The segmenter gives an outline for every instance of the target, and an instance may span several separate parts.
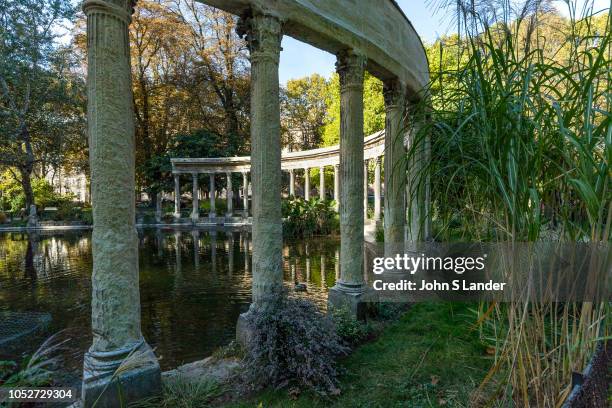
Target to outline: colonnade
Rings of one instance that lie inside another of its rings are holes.
[[[248,312],[240,316],[237,326],[238,340],[249,338],[249,314],[262,310],[272,310],[278,306],[283,291],[282,250],[279,62],[283,32],[292,28],[291,33],[337,54],[336,68],[340,78],[340,147],[334,182],[334,196],[339,204],[341,240],[339,278],[329,293],[329,308],[346,306],[357,317],[363,316],[371,296],[364,279],[364,220],[366,191],[363,116],[363,83],[366,66],[384,82],[387,114],[384,151],[385,179],[384,221],[385,241],[402,243],[406,215],[403,188],[405,173],[401,159],[403,151],[402,120],[409,90],[414,96],[428,81],[426,55],[413,28],[394,2],[386,1],[373,7],[366,2],[351,2],[351,7],[330,7],[328,2],[313,0],[307,10],[301,2],[266,2],[266,7],[253,0],[228,1],[200,0],[240,15],[239,34],[245,38],[250,53],[251,85],[251,147],[250,168],[252,199],[252,303]],[[93,341],[84,358],[82,401],[84,407],[113,407],[155,394],[161,390],[161,378],[158,360],[142,335],[140,316],[138,244],[135,222],[135,160],[134,119],[128,29],[136,0],[84,0],[83,7],[87,20],[88,88],[88,127],[93,215],[92,329]],[[193,191],[192,219],[199,219],[198,176],[196,172],[192,175]],[[180,216],[180,180],[175,177],[175,215]],[[380,159],[375,166],[375,192],[380,200]],[[211,215],[216,216],[215,194],[210,194]],[[305,177],[305,199],[310,197],[310,179]],[[210,192],[215,190],[214,171],[209,174]],[[320,193],[325,191],[324,179],[320,179]],[[374,211],[380,217],[381,209],[378,203]],[[248,176],[243,172],[244,186]]]

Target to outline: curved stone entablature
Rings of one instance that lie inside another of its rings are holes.
[[[250,156],[244,156],[240,157],[210,158],[171,158],[172,174],[215,173],[238,172],[249,172],[251,167],[251,161]],[[281,169],[285,170],[311,168],[318,168],[324,166],[330,166],[339,164],[339,145],[303,151],[291,152],[282,154],[281,159]],[[385,135],[384,130],[371,135],[364,139],[364,159],[367,160],[376,158],[384,155],[384,149]]]
[[[389,0],[369,1],[341,0],[332,1],[328,0],[197,0],[237,15],[243,15],[254,12],[276,16],[283,21],[283,33],[321,49],[336,54],[349,49],[361,54],[367,58],[366,69],[381,80],[398,79],[405,85],[410,93],[416,97],[422,92],[429,80],[429,72],[427,58],[422,42],[412,25],[395,1]]]

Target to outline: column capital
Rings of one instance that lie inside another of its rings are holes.
[[[115,16],[123,20],[128,24],[131,22],[131,16],[134,12],[134,10],[137,0],[85,0],[82,5],[82,9],[85,14],[88,15],[96,12]]]
[[[398,79],[391,79],[383,82],[383,93],[385,104],[387,110],[391,109],[395,109],[401,107],[405,98],[405,90],[406,88],[403,82]]]
[[[359,54],[352,50],[346,50],[338,53],[337,55],[336,70],[339,75],[341,92],[352,88],[359,89],[363,89],[363,85],[365,70],[366,60],[365,56]]]
[[[198,172],[192,172],[191,174],[193,178],[197,178],[199,174]]]
[[[382,157],[380,156],[376,156],[374,160],[375,160],[375,164],[379,166],[380,166],[382,159]]]
[[[280,56],[282,36],[282,21],[276,16],[265,14],[257,14],[250,16],[245,16],[241,17],[236,30],[239,36],[246,40],[250,53],[251,62],[255,62],[258,60],[270,60],[278,64]]]

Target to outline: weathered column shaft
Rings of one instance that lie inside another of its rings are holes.
[[[309,201],[310,197],[310,189],[311,191],[310,182],[310,169],[306,168],[304,170],[304,175],[305,181],[304,186],[304,199]]]
[[[92,275],[92,345],[85,354],[82,392],[83,406],[91,407],[97,399],[97,407],[118,406],[119,392],[113,383],[130,376],[133,382],[122,387],[123,401],[127,402],[158,392],[161,385],[158,361],[141,335],[139,283],[138,238],[135,226],[135,153],[132,86],[131,78],[128,28],[131,18],[131,1],[124,8],[105,0],[85,0],[83,7],[87,20],[88,86],[88,131],[94,228],[92,235],[93,270]],[[126,371],[118,376],[113,376],[120,365],[132,353],[142,354],[143,365]]]
[[[339,169],[339,165],[334,165],[334,198],[336,210],[337,211],[339,210],[340,196],[340,186]]]
[[[293,169],[290,169],[289,172],[290,179],[289,184],[289,195],[291,196],[295,196],[295,174]]]
[[[179,217],[180,219],[180,200],[181,196],[180,191],[180,177],[177,173],[174,176],[174,207],[175,205],[174,213],[174,217],[178,219]]]
[[[374,206],[374,220],[377,222],[381,220],[381,158],[377,157],[375,160],[374,183],[374,197],[375,201]]]
[[[364,207],[363,205],[364,211],[364,219],[368,219],[368,164],[369,164],[367,159],[363,163],[363,172],[364,176],[363,181],[363,197]]]
[[[193,172],[192,177],[192,212],[191,217],[193,221],[197,221],[199,218],[199,200],[198,174]]]
[[[249,189],[248,180],[248,175],[247,171],[242,173],[243,177],[243,198],[244,216],[246,219],[249,215],[249,194],[248,187]]]
[[[255,15],[242,21],[241,25],[245,31],[250,52],[251,70],[251,166],[253,208],[252,239],[253,302],[256,307],[270,307],[275,305],[282,290],[282,229],[281,206],[281,159],[279,77],[278,71],[282,38],[281,23],[277,18],[267,15]]]
[[[385,191],[384,200],[385,204],[384,233],[385,247],[394,246],[401,247],[403,242],[404,234],[405,205],[404,198],[404,185],[406,174],[403,121],[405,92],[403,84],[395,79],[384,83],[384,93],[386,109],[385,148],[384,162],[385,172]]]
[[[320,171],[319,190],[319,196],[321,200],[325,200],[326,196],[325,187],[325,180],[324,167],[320,167]]]
[[[216,198],[215,177],[215,173],[210,173],[209,176],[209,196],[210,208],[209,217],[212,218],[216,217]]]
[[[342,186],[340,190],[340,219],[341,241],[340,262],[341,268],[339,285],[358,290],[362,290],[363,282],[363,275],[364,221],[362,215],[364,211],[363,189],[364,181],[363,89],[363,84],[365,61],[364,57],[351,53],[344,53],[339,56],[337,64],[337,70],[340,76],[341,96],[341,104],[340,115],[341,119],[340,138],[340,180]]]
[[[232,175],[229,171],[227,174],[226,172],[227,182],[227,190],[226,199],[227,203],[226,208],[227,206],[227,212],[226,216],[230,218],[233,214],[233,192],[232,179]]]

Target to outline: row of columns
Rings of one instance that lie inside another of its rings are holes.
[[[135,225],[135,156],[133,107],[128,30],[135,1],[85,0],[83,6],[87,21],[88,83],[88,129],[94,226],[92,237],[93,266],[92,279],[92,344],[84,358],[82,397],[84,407],[112,407],[149,396],[161,390],[160,364],[141,334],[137,235]],[[253,14],[240,19],[239,32],[246,37],[251,59],[251,131],[252,235],[252,303],[249,312],[276,308],[283,289],[282,251],[280,110],[278,70],[282,36],[282,22],[276,17],[253,9]],[[336,199],[339,203],[341,240],[339,280],[329,292],[329,307],[348,306],[355,316],[363,315],[367,293],[364,278],[364,173],[363,86],[366,58],[356,50],[344,50],[337,55],[337,71],[340,77],[341,97],[340,161],[334,182]],[[404,200],[400,190],[406,172],[401,167],[402,146],[399,142],[404,108],[404,85],[398,80],[385,81],[386,125],[385,148],[385,242],[402,242],[405,215]],[[238,339],[248,337],[248,315],[241,315],[237,328]],[[194,210],[191,217],[197,217],[197,174],[193,184]],[[175,178],[176,214],[180,209],[180,182]],[[124,365],[133,356],[138,357],[138,364]],[[309,196],[310,179],[306,176],[306,191]],[[211,210],[214,211],[214,194],[211,194]],[[211,191],[214,191],[214,177],[211,175]]]
[[[192,206],[191,219],[196,223],[199,219],[199,201],[198,197],[199,187],[199,173],[192,173]],[[233,193],[232,172],[226,172],[226,205],[227,209],[226,213],[226,217],[232,217],[234,212],[233,209]],[[210,207],[209,218],[216,218],[216,196],[215,179],[216,173],[209,173],[209,193]],[[180,206],[181,189],[180,186],[180,174],[174,174],[174,219],[181,219]],[[243,178],[242,199],[243,197],[243,217],[248,217],[249,213],[248,190],[249,186],[248,181],[248,172],[242,172]]]

